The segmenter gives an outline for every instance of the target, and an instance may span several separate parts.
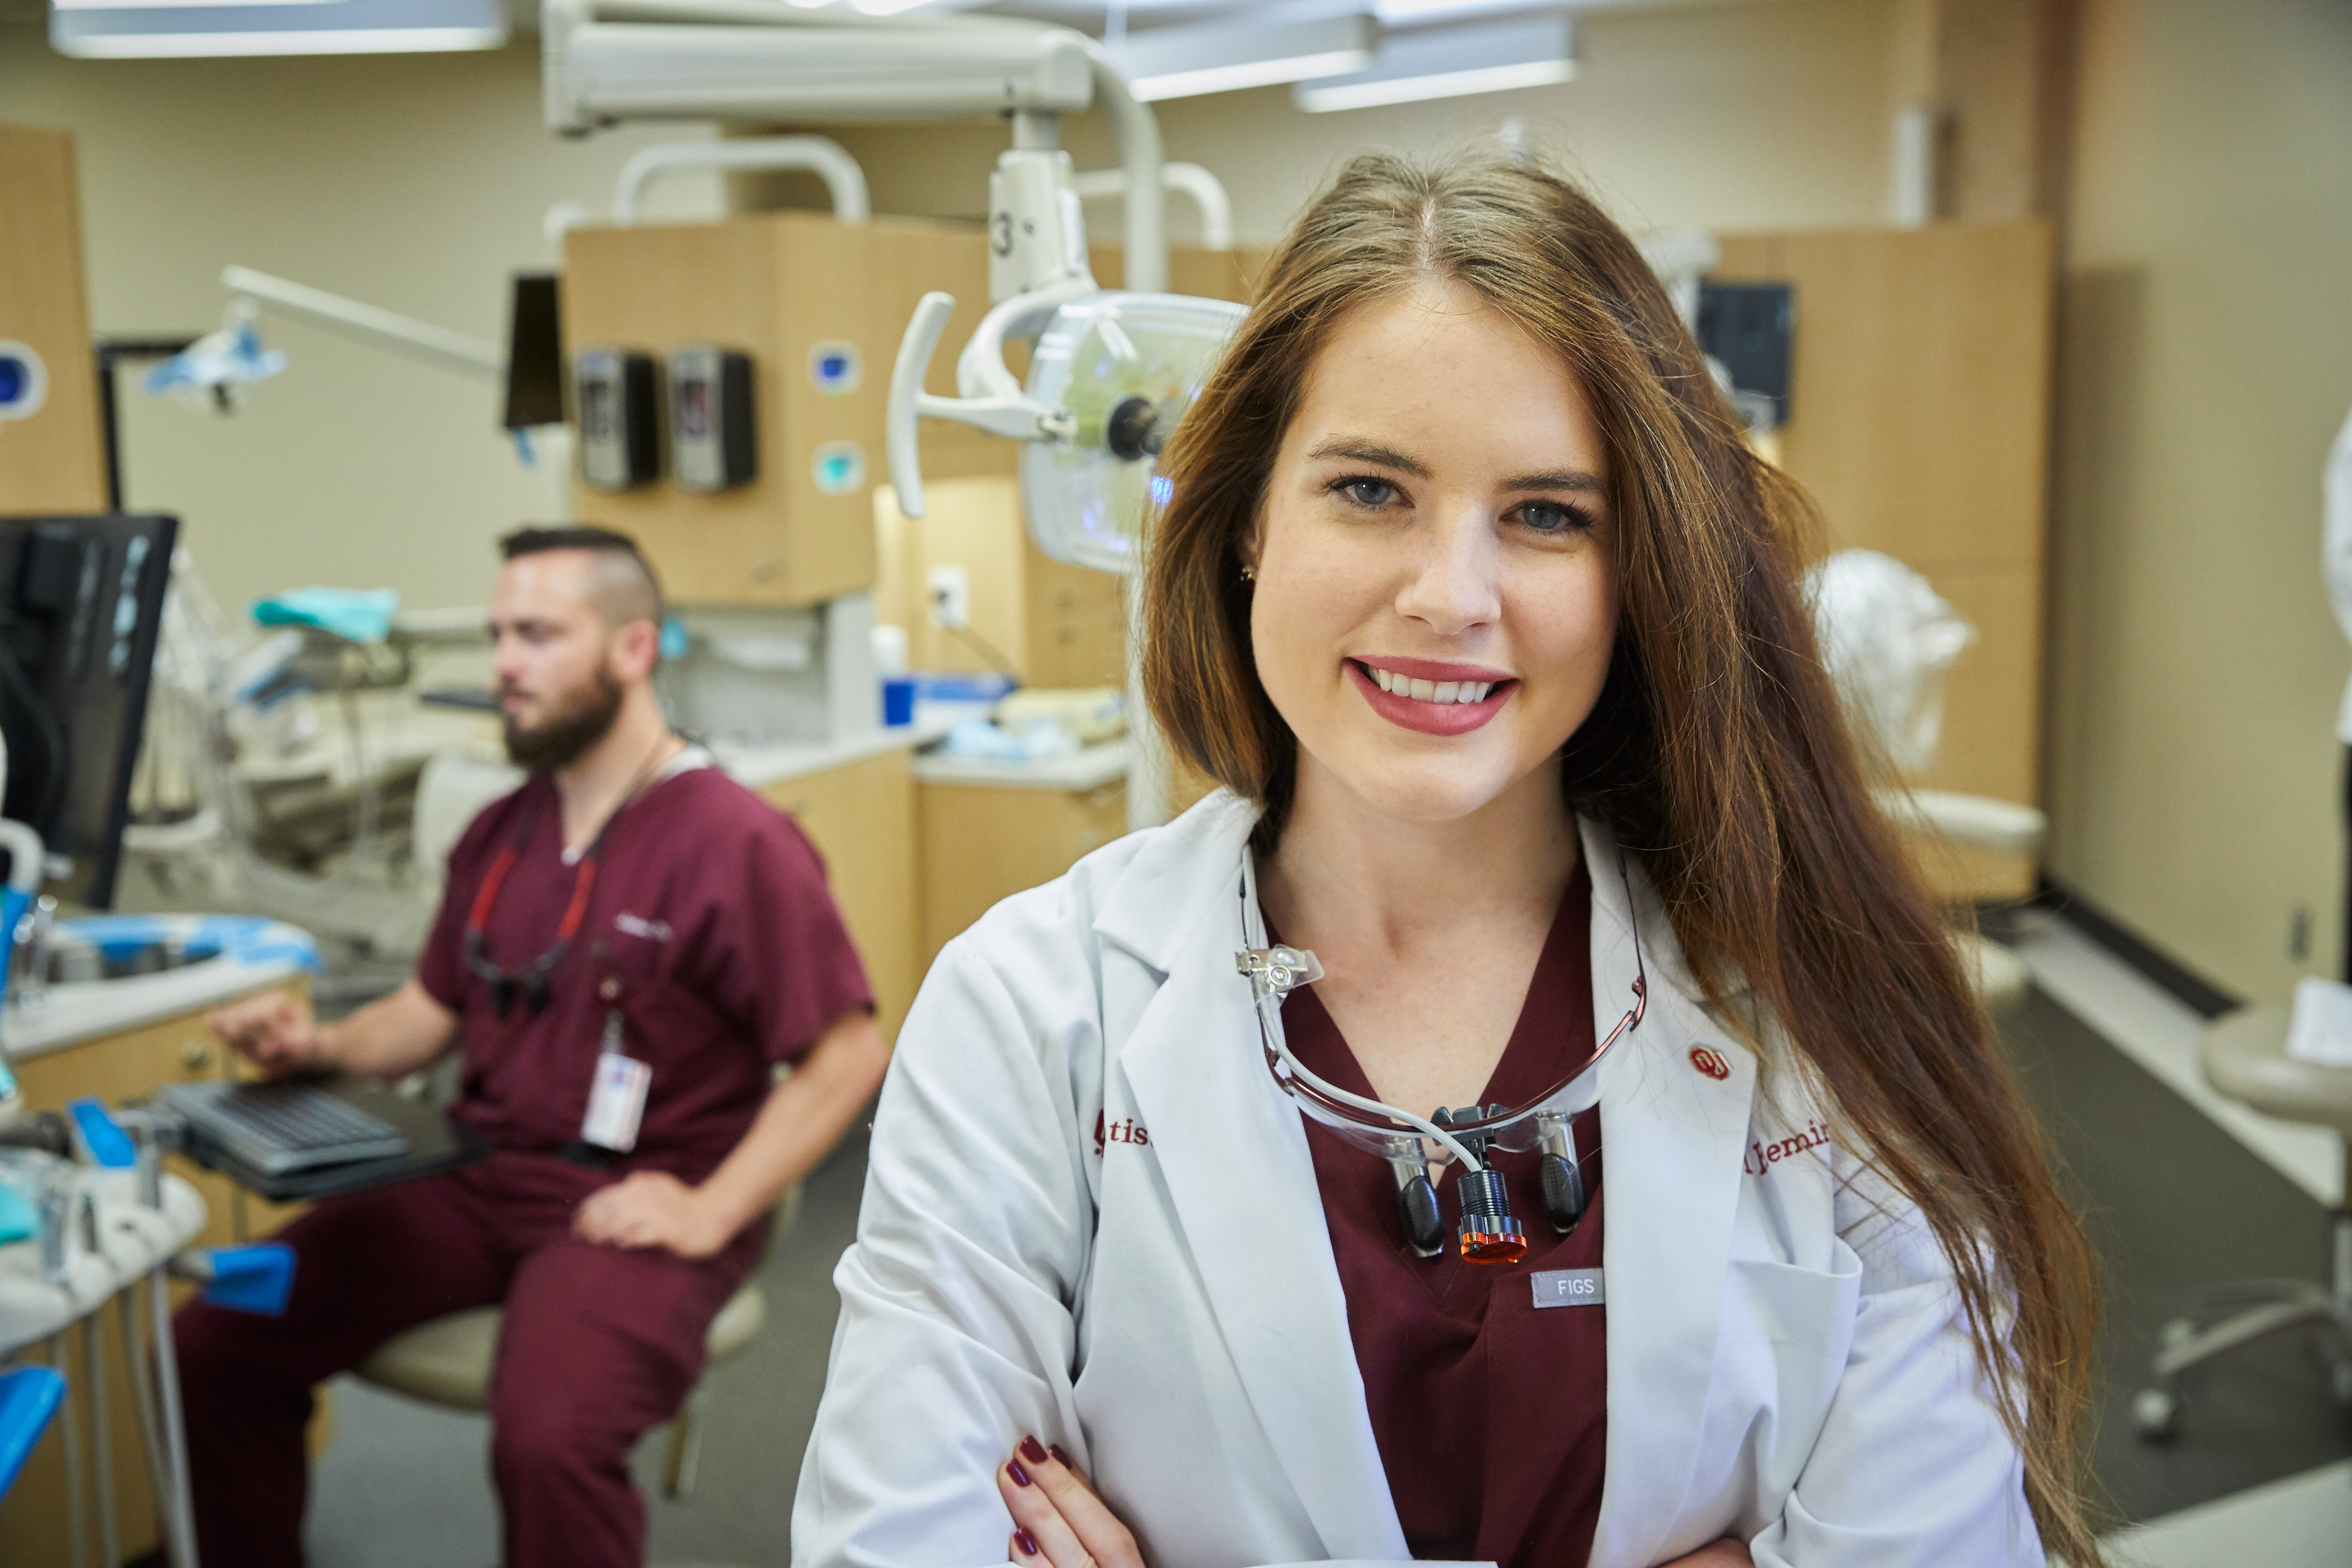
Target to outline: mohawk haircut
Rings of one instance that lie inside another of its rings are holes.
[[[589,555],[589,566],[583,586],[583,596],[610,629],[639,620],[650,621],[658,628],[665,623],[666,606],[658,577],[633,538],[617,531],[592,525],[527,526],[505,535],[499,542],[503,562],[553,551],[580,551]]]

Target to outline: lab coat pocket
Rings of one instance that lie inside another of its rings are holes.
[[[1841,1362],[1851,1337],[1859,1299],[1862,1263],[1852,1249],[1839,1243],[1832,1270],[1813,1269],[1769,1259],[1732,1258],[1729,1267],[1723,1336],[1727,1344],[1741,1342],[1788,1346],[1800,1353],[1807,1347],[1832,1348]]]
[[[1737,1258],[1730,1261],[1712,1406],[1733,1430],[1745,1432],[1755,1447],[1756,1479],[1769,1516],[1801,1471],[1823,1428],[1853,1342],[1860,1295],[1861,1262],[1852,1249],[1837,1242],[1829,1271],[1769,1260]]]

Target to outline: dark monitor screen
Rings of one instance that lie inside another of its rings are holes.
[[[1793,287],[1785,283],[1708,283],[1701,284],[1696,335],[1704,351],[1726,366],[1736,388],[1769,396],[1775,405],[1775,425],[1785,425],[1790,417],[1790,384],[1794,312]]]
[[[63,901],[103,909],[112,902],[131,778],[140,748],[177,521],[173,516],[0,517],[0,728],[7,747],[7,779],[0,815],[26,823],[40,835],[58,873],[47,885]]]
[[[559,279],[555,275],[517,275],[513,281],[503,427],[509,430],[563,423],[563,359],[559,316]]]

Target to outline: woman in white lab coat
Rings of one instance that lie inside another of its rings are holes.
[[[1223,786],[1168,827],[1128,837],[995,910],[942,952],[906,1023],[879,1107],[857,1241],[835,1273],[844,1309],[792,1525],[796,1563],[1189,1566],[1429,1557],[1518,1563],[1898,1565],[2096,1563],[2076,1477],[2090,1306],[2085,1255],[1939,923],[1872,806],[1794,587],[1801,499],[1758,460],[1636,248],[1574,187],[1529,167],[1364,158],[1348,167],[1271,259],[1253,311],[1171,447],[1145,595],[1146,689],[1172,746]]]

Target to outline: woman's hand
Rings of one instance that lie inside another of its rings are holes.
[[[999,1489],[1016,1527],[1008,1542],[1008,1557],[1016,1564],[1047,1564],[1056,1568],[1143,1568],[1143,1561],[1130,1532],[1097,1497],[1057,1444],[1049,1449],[1030,1435],[998,1473]],[[1660,1568],[1753,1568],[1746,1542],[1727,1537]]]
[[[998,1470],[998,1486],[1016,1527],[1008,1543],[1008,1557],[1015,1564],[1049,1564],[1055,1568],[1141,1568],[1144,1563],[1130,1532],[1097,1497],[1057,1445],[1049,1449],[1033,1436],[1024,1437],[1014,1456]]]

